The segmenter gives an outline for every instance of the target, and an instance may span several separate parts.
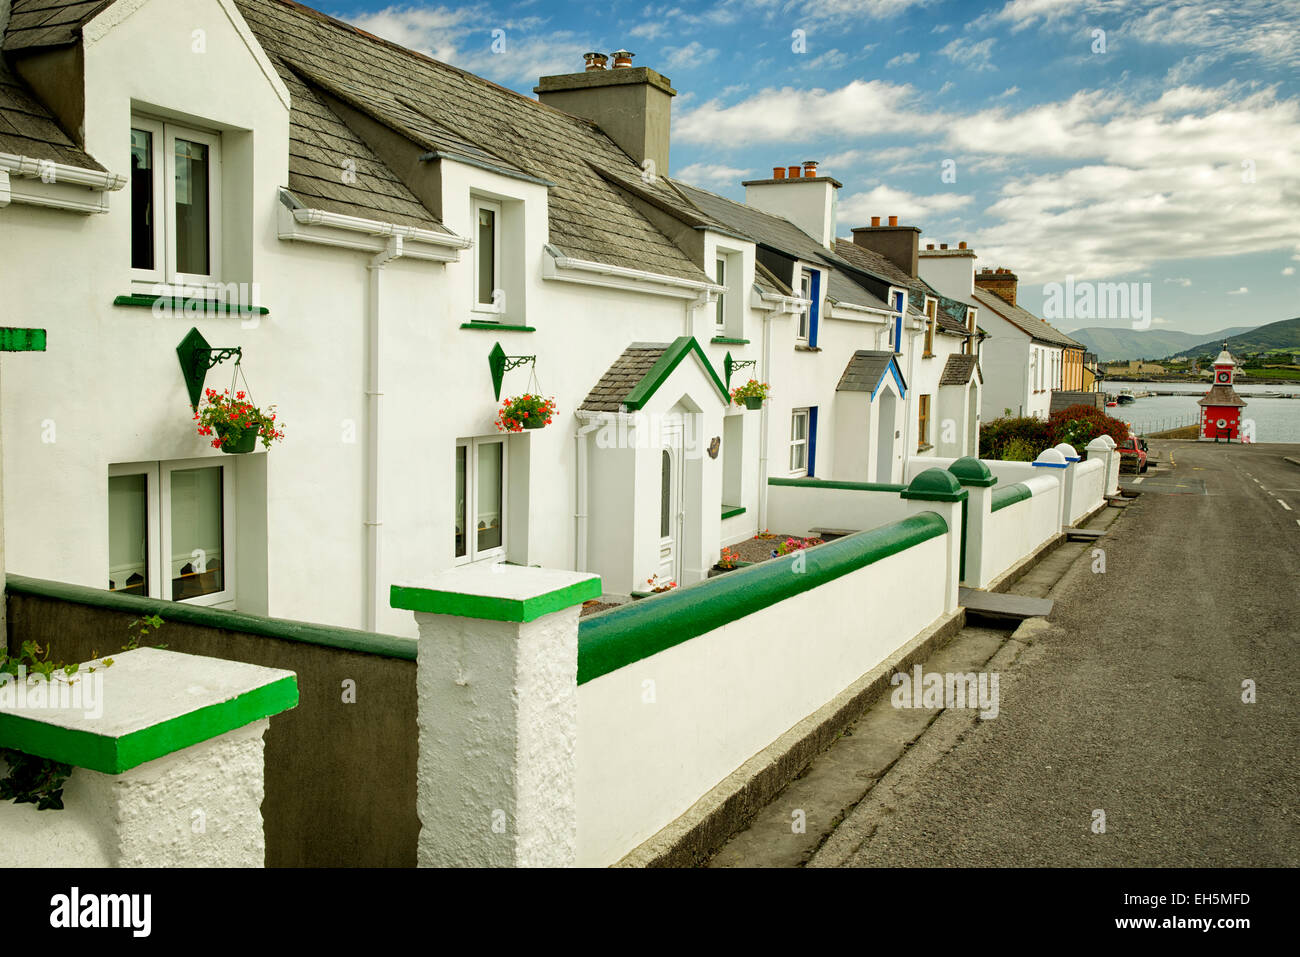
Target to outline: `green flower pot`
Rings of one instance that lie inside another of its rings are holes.
[[[762,397],[754,396],[745,396],[742,401],[748,410],[758,410],[762,407],[764,400]]]
[[[218,432],[222,440],[221,452],[231,454],[241,454],[250,453],[255,450],[260,430],[258,426],[252,426],[241,430],[231,429]],[[227,441],[227,437],[234,437]]]
[[[545,427],[545,420],[539,417],[531,417],[520,420],[524,429],[539,429]]]

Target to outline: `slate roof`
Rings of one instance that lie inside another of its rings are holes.
[[[1032,339],[1050,345],[1070,348],[1085,349],[1084,345],[1058,330],[1021,307],[1011,305],[990,291],[977,287],[973,292],[973,296],[978,304],[992,311],[1017,327]]]
[[[579,407],[581,410],[613,412],[619,411],[629,393],[636,387],[671,345],[667,343],[632,343],[603,375]]]
[[[755,284],[763,293],[790,297],[794,295],[793,290],[784,282],[761,263],[755,261]]]
[[[549,183],[549,242],[570,257],[705,282],[709,276],[638,211],[633,201],[593,168],[594,164],[640,182],[640,168],[593,123],[551,108],[484,79],[379,38],[289,0],[236,0],[237,6],[294,97],[291,121],[290,190],[313,206],[328,203],[340,211],[372,208],[367,218],[409,217],[427,224],[433,216],[412,206],[413,197],[331,110],[322,94],[326,91],[407,137],[418,146],[521,173]],[[641,187],[666,205],[689,210],[679,194],[661,180]],[[338,175],[346,158],[357,164],[356,184],[342,184]],[[373,173],[377,181],[369,184],[362,168]]]
[[[947,359],[939,380],[939,385],[964,385],[968,383],[973,375],[977,375],[983,382],[976,355],[952,354]]]
[[[1240,398],[1230,386],[1215,384],[1202,398],[1197,401],[1198,406],[1230,406],[1243,407],[1248,404]]]
[[[83,25],[114,0],[12,0],[10,21],[6,30],[3,45],[5,52],[41,47],[66,45],[79,41]]]
[[[836,253],[854,266],[888,281],[892,285],[907,289],[909,312],[916,317],[924,319],[925,297],[937,299],[936,322],[939,329],[953,334],[965,336],[969,334],[965,324],[966,304],[940,293],[919,277],[912,277],[885,256],[871,249],[857,244],[850,239],[837,238],[835,242]]]
[[[889,308],[885,302],[857,283],[846,273],[833,267],[851,266],[789,220],[754,208],[680,181],[673,180],[673,185],[707,216],[751,241],[810,263],[823,263],[830,266],[826,294],[833,301],[884,309]]]
[[[102,166],[77,145],[60,127],[50,112],[35,97],[23,82],[0,57],[0,151],[41,160],[48,160],[84,169],[103,170]]]
[[[836,392],[862,392],[873,393],[892,364],[896,365],[896,356],[892,351],[869,350],[858,350],[851,357],[836,388]]]

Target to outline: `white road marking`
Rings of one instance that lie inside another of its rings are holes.
[[[1277,499],[1278,503],[1286,510],[1293,510],[1287,503],[1280,499]]]
[[[1141,476],[1134,478],[1132,484],[1138,484],[1144,481],[1144,477]]]

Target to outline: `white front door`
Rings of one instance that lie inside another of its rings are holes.
[[[682,453],[682,434],[679,429],[665,430],[664,437],[665,444],[660,453],[660,550],[657,574],[661,581],[680,581],[682,518],[682,490],[684,474],[684,457]]]
[[[897,399],[889,388],[882,388],[876,399],[878,410],[876,482],[889,483],[893,481],[893,470],[895,454],[896,408]]]

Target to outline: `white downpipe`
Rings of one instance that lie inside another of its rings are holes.
[[[576,474],[575,507],[575,571],[587,571],[588,487],[588,460],[586,436],[601,426],[602,422],[599,417],[588,417],[578,412],[580,426],[575,434]]]
[[[367,364],[365,394],[367,399],[366,540],[367,568],[365,626],[369,631],[377,631],[381,600],[380,581],[381,541],[380,531],[382,523],[380,454],[382,415],[381,405],[382,391],[380,304],[380,272],[387,264],[403,255],[403,236],[394,235],[389,238],[385,249],[371,258],[367,265]]]
[[[767,530],[769,455],[770,400],[763,404],[760,415],[759,464],[758,529],[760,533]],[[771,327],[774,311],[765,311],[763,315],[762,332],[762,357],[763,367],[760,381],[770,382],[771,340]]]

